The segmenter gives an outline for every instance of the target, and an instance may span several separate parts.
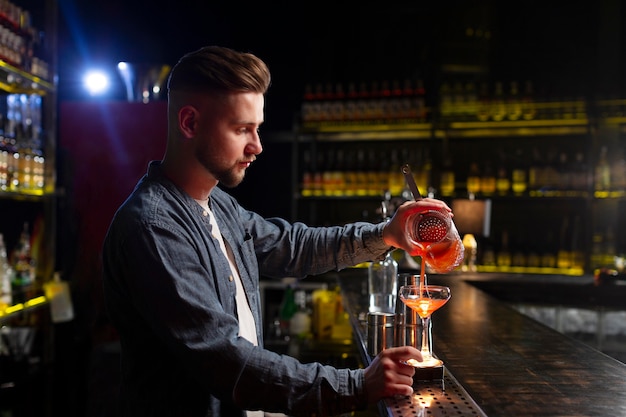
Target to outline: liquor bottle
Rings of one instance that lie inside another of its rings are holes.
[[[442,121],[448,121],[452,118],[453,114],[453,101],[452,88],[449,83],[445,82],[440,85],[438,94],[439,98],[439,110]]]
[[[411,160],[416,161],[416,168],[414,174],[416,184],[420,192],[425,197],[430,191],[430,178],[432,167],[432,162],[430,157],[430,153],[428,149],[419,149],[415,151],[415,157],[410,158]]]
[[[505,119],[507,115],[507,108],[505,100],[504,91],[502,82],[497,81],[494,86],[494,94],[491,102],[490,111],[490,116],[493,121],[501,121]]]
[[[290,323],[292,318],[298,310],[298,307],[295,301],[295,297],[294,290],[291,285],[287,285],[281,303],[279,310],[279,315],[281,334],[284,335],[289,335]]]
[[[392,196],[400,196],[402,193],[406,185],[405,182],[404,177],[401,171],[401,167],[403,163],[400,158],[398,150],[394,148],[391,152],[388,179],[388,189]]]
[[[423,123],[428,121],[429,116],[427,112],[426,103],[426,90],[424,86],[423,80],[418,79],[416,83],[415,93],[413,97],[414,108],[418,123]]]
[[[602,146],[600,150],[598,161],[595,167],[594,186],[596,192],[606,192],[610,191],[611,187],[611,170],[610,165],[608,161],[608,150],[606,146]]]
[[[25,222],[17,245],[13,252],[11,261],[14,271],[12,283],[12,289],[15,297],[14,301],[21,302],[26,301],[30,288],[34,282],[35,278],[35,266],[32,257],[29,227],[28,223]]]
[[[440,178],[440,192],[443,197],[449,197],[454,195],[455,191],[455,173],[453,167],[452,161],[450,156],[445,157]]]
[[[490,114],[491,99],[489,95],[489,88],[488,83],[484,82],[480,86],[478,97],[477,109],[476,113],[476,117],[479,121],[484,122],[489,120]]]
[[[515,164],[512,170],[512,187],[514,194],[519,195],[525,193],[527,189],[527,170],[525,166],[525,161],[522,149],[517,148],[515,155]]]
[[[522,116],[522,105],[518,85],[516,81],[512,81],[510,85],[510,90],[509,95],[507,99],[507,119],[513,121],[519,120]]]
[[[496,262],[499,267],[510,267],[512,263],[512,256],[510,250],[509,243],[509,239],[508,230],[503,230],[501,237],[501,245],[496,257]]]
[[[611,180],[611,186],[613,190],[618,191],[622,193],[626,190],[626,159],[624,158],[624,154],[623,149],[620,148],[616,150],[615,155],[611,164],[611,172],[610,176]]]
[[[303,126],[307,127],[312,125],[312,123],[316,121],[317,117],[316,110],[315,96],[312,84],[306,84],[304,90],[303,97],[301,105],[301,122]]]
[[[478,194],[481,190],[481,175],[478,163],[472,162],[470,165],[467,177],[466,185],[468,194],[471,196]]]
[[[289,324],[289,333],[293,336],[303,339],[309,339],[312,335],[312,312],[307,303],[307,293],[303,290],[297,290],[294,294],[294,301],[297,307],[297,309],[290,319]]]
[[[361,119],[361,115],[359,114],[358,101],[358,94],[355,83],[350,82],[347,87],[345,109],[345,121],[348,123],[353,123],[357,122]]]
[[[484,196],[489,196],[493,195],[496,191],[496,177],[490,161],[487,161],[484,165],[482,171],[480,175],[480,191]]]
[[[304,197],[309,197],[313,195],[313,176],[311,158],[311,154],[309,150],[305,150],[303,154],[303,167],[302,178],[300,188],[301,195]]]
[[[0,236],[0,313],[8,306],[12,305],[12,282],[14,273],[9,261],[5,244],[4,237],[1,233]]]
[[[557,254],[557,267],[560,268],[567,269],[571,267],[571,251],[570,249],[571,245],[570,236],[569,218],[565,216],[561,224],[559,246]]]
[[[511,187],[511,182],[508,169],[506,163],[506,158],[504,152],[500,152],[499,163],[497,170],[496,179],[496,188],[498,195],[503,196],[507,195],[510,191]]]
[[[590,184],[590,176],[588,171],[588,167],[587,163],[585,159],[585,153],[581,151],[577,151],[574,159],[571,171],[572,171],[572,185],[576,191],[588,191]]]
[[[525,120],[532,120],[536,118],[537,114],[537,107],[535,101],[533,85],[532,81],[526,80],[524,90],[522,97],[522,118]]]
[[[44,284],[44,289],[46,297],[49,300],[51,309],[51,316],[53,323],[58,323],[70,321],[74,319],[74,312],[69,285],[68,282],[61,280],[60,272],[55,272],[52,281]]]
[[[475,82],[467,82],[464,89],[465,101],[465,109],[463,119],[467,121],[471,121],[475,120],[477,114],[478,104],[479,99],[477,90]]]

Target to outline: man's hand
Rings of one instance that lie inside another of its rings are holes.
[[[387,245],[403,249],[412,255],[416,248],[408,241],[408,235],[406,231],[406,223],[409,216],[414,213],[422,211],[426,209],[430,209],[446,211],[451,213],[451,208],[442,200],[427,198],[416,201],[408,201],[399,206],[390,221],[388,222],[383,230],[383,239]]]
[[[412,387],[415,370],[412,366],[406,364],[405,362],[410,359],[415,359],[421,362],[422,358],[420,351],[411,346],[404,346],[402,347],[395,347],[386,349],[379,353],[365,371],[365,389],[370,403],[375,403],[383,398],[398,395],[411,395],[413,391]]]

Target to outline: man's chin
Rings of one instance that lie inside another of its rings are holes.
[[[243,173],[241,176],[224,178],[219,180],[220,184],[221,184],[227,188],[234,188],[238,186],[243,180],[245,176]]]

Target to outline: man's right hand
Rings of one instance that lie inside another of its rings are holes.
[[[413,391],[412,387],[415,368],[405,363],[410,359],[415,359],[421,362],[422,358],[420,351],[411,346],[403,346],[385,349],[377,355],[369,366],[365,369],[365,389],[367,393],[369,403],[375,403],[383,398],[398,395],[411,395]]]

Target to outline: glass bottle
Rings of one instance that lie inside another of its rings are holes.
[[[611,169],[610,165],[608,161],[608,148],[602,145],[599,156],[598,161],[595,168],[595,174],[594,179],[595,191],[608,192],[611,186]]]
[[[478,163],[472,162],[470,165],[468,173],[466,185],[467,187],[467,191],[469,195],[473,195],[478,194],[481,190],[481,175]]]
[[[397,294],[397,284],[396,284],[398,269],[398,264],[393,257],[390,250],[382,261],[374,261],[369,264],[368,271],[368,288],[370,296],[369,303],[369,312],[376,312],[395,313],[395,305]]]
[[[392,251],[388,251],[384,259],[377,261],[372,261],[368,267],[369,312],[374,312],[395,313],[395,308],[397,293],[397,284],[398,264],[392,255]],[[385,221],[389,220],[387,213],[387,201],[381,202],[382,216]]]
[[[0,235],[0,312],[12,304],[12,290],[11,286],[13,277],[13,269],[9,262],[4,237],[1,233]]]

